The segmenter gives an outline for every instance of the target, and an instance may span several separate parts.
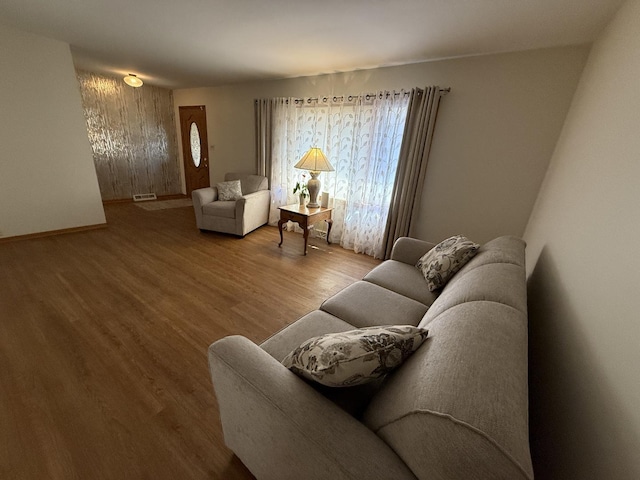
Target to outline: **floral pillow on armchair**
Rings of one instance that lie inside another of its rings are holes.
[[[235,180],[231,181],[222,182],[217,184],[218,194],[218,199],[221,201],[234,201],[242,197],[241,182],[240,180]]]

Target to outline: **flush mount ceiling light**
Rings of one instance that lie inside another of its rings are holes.
[[[143,81],[140,79],[134,74],[129,74],[123,78],[124,82],[128,85],[135,88],[140,87],[143,85]]]

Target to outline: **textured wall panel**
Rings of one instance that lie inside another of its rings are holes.
[[[77,71],[89,137],[92,148],[102,199],[107,200],[130,198],[137,193],[155,193],[160,196],[181,193],[181,186],[172,91],[144,84],[142,88],[133,88],[127,85],[119,78],[107,77],[84,71]]]

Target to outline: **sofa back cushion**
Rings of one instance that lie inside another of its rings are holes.
[[[394,449],[419,479],[433,478],[454,479],[481,478],[528,479],[533,478],[528,439],[527,334],[526,289],[524,262],[524,242],[514,237],[503,237],[483,246],[475,257],[456,274],[426,313],[420,326],[428,325],[430,336],[408,361],[388,378],[364,412],[364,422]]]
[[[522,239],[511,236],[503,236],[495,239],[481,246],[476,255],[451,278],[420,323],[421,328],[425,326],[449,308],[465,302],[489,301],[508,305],[526,314],[527,310],[526,299],[526,276],[524,255],[525,243]]]

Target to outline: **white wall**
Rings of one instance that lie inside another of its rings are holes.
[[[0,162],[0,237],[8,237],[105,223],[105,219],[81,105],[80,93],[68,44],[4,27],[0,27]]]
[[[640,256],[638,246],[640,235],[640,37],[640,1],[634,0],[625,4],[594,45],[526,231],[530,313],[530,395],[532,448],[537,479],[640,479]]]
[[[349,94],[436,84],[453,89],[442,101],[416,235],[426,240],[437,241],[460,232],[481,243],[501,234],[522,235],[588,54],[588,47],[583,46],[464,58],[352,72],[219,87],[173,91],[177,115],[179,105],[206,105],[212,183],[221,181],[226,171],[255,171],[255,152],[253,99],[280,96],[304,96]]]

